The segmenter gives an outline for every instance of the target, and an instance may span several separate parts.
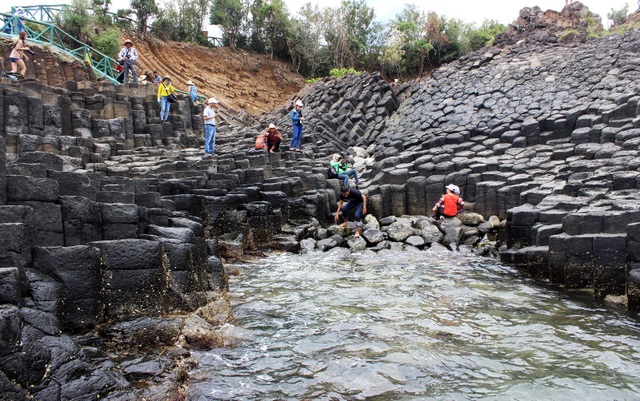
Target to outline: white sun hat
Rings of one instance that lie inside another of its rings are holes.
[[[297,106],[303,107],[304,105],[302,101],[301,100],[297,100],[295,103],[296,107]]]
[[[216,98],[212,97],[208,99],[208,104],[218,104],[219,102]]]

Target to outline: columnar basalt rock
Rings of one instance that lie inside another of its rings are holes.
[[[289,104],[262,116],[256,125],[248,127],[229,118],[219,124],[215,158],[203,158],[202,108],[182,99],[173,105],[169,123],[160,123],[153,88],[71,83],[58,90],[32,82],[2,82],[0,144],[0,330],[7,345],[0,352],[0,391],[44,398],[80,387],[64,387],[77,376],[66,373],[75,369],[87,378],[87,394],[105,395],[128,386],[127,378],[110,370],[102,375],[92,370],[67,333],[81,332],[135,317],[132,332],[142,333],[149,327],[157,328],[159,337],[174,341],[185,320],[149,324],[167,313],[199,311],[201,317],[216,315],[206,305],[223,303],[227,282],[223,261],[262,248],[309,252],[337,247],[388,252],[402,250],[467,250],[479,243],[478,254],[495,254],[494,237],[500,231],[501,258],[534,276],[571,288],[593,288],[596,297],[626,296],[630,309],[640,306],[638,177],[640,132],[637,54],[640,33],[634,31],[569,48],[521,43],[510,48],[485,50],[434,71],[431,77],[400,86],[388,84],[377,74],[350,75],[312,85],[296,95],[306,104],[302,152],[267,153],[254,147],[255,137],[268,123],[274,123],[290,138]],[[360,239],[343,238],[350,233],[328,227],[336,210],[340,180],[327,178],[326,169],[333,152],[352,156],[363,181],[359,188],[368,196],[368,212],[381,220],[367,219]],[[460,218],[435,223],[427,216],[449,182],[460,186],[467,210]],[[190,319],[190,327],[201,327],[200,320]],[[34,366],[33,372],[25,372],[25,363]],[[50,344],[56,352],[43,352]],[[100,338],[88,342],[100,346]]]

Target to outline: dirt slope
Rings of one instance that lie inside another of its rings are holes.
[[[186,82],[190,79],[196,84],[199,94],[209,97],[214,96],[220,100],[222,105],[237,110],[244,110],[256,116],[281,104],[305,85],[304,78],[293,70],[289,64],[272,60],[264,56],[251,54],[241,51],[233,51],[227,48],[208,48],[175,42],[164,42],[154,39],[135,40],[135,45],[140,55],[138,66],[144,72],[156,70],[162,75],[169,75],[177,89],[187,90]]]

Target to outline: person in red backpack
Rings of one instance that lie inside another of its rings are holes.
[[[435,205],[433,209],[434,215],[434,219],[438,220],[442,217],[455,217],[458,212],[462,210],[464,206],[464,202],[460,195],[459,187],[453,184],[446,185],[446,192]]]

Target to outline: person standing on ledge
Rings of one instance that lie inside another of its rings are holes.
[[[340,213],[342,210],[342,217],[344,221],[341,225],[343,227],[348,227],[348,223],[347,216],[350,210],[355,209],[355,215],[356,231],[354,238],[360,237],[362,228],[362,218],[367,212],[367,197],[357,189],[346,186],[342,186],[340,190],[341,194],[334,220],[337,223],[340,217]],[[344,201],[349,202],[343,206]]]
[[[119,57],[120,63],[124,69],[124,82],[125,84],[129,83],[129,71],[132,74],[133,82],[137,83],[138,81],[137,74],[135,70],[135,62],[138,58],[138,54],[137,50],[133,46],[133,42],[130,40],[126,40],[124,43],[124,47],[120,50]]]
[[[28,56],[24,53],[30,51],[30,48],[26,46],[26,31],[20,31],[18,37],[13,40],[15,44],[10,53],[9,58],[10,63],[12,68],[11,73],[18,73],[18,66],[20,69],[20,73],[24,79],[27,69],[25,61],[28,61]]]
[[[162,76],[158,74],[158,72],[157,71],[153,71],[153,83],[158,83],[158,84],[162,82]]]
[[[193,103],[195,104],[197,97],[197,89],[195,85],[192,80],[187,81],[187,85],[189,85],[189,95]]]
[[[459,187],[453,184],[446,185],[446,192],[440,199],[433,208],[434,216],[433,216],[436,221],[444,217],[454,217],[464,208],[464,202],[460,196],[460,192]]]
[[[304,119],[302,112],[302,109],[304,105],[301,100],[297,100],[295,103],[294,109],[291,111],[290,116],[292,122],[293,130],[293,136],[289,148],[290,151],[294,151],[301,152],[300,145],[301,147],[301,142],[303,126],[302,122]]]
[[[205,141],[205,157],[212,157],[214,153],[215,146],[216,126],[216,119],[217,115],[216,109],[219,101],[213,97],[208,99],[208,106],[204,109],[203,114],[203,118],[205,122],[205,132],[206,136]]]
[[[175,91],[171,83],[171,80],[169,76],[165,76],[162,81],[162,82],[158,87],[158,92],[157,97],[159,102],[161,106],[161,110],[160,115],[161,121],[167,121],[170,113],[170,109],[171,105],[169,98]]]

